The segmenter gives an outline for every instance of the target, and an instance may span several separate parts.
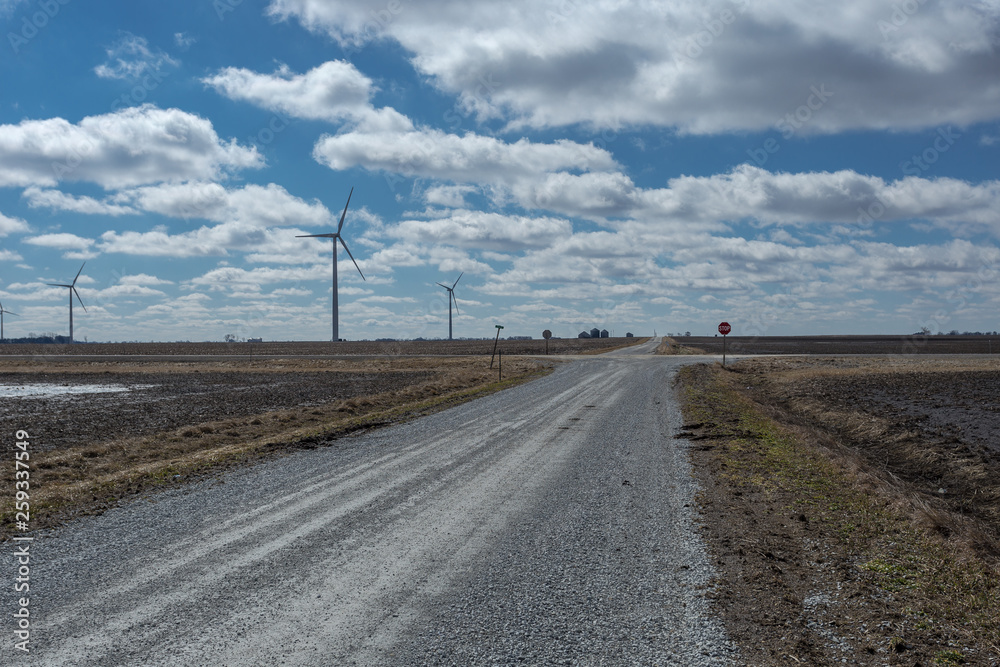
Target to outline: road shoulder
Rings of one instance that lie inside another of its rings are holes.
[[[779,423],[779,413],[755,401],[743,390],[739,374],[701,364],[682,369],[677,387],[685,412],[685,429],[678,436],[691,441],[692,462],[702,489],[699,500],[705,527],[704,535],[718,572],[714,596],[731,638],[740,645],[745,658],[754,665],[840,664],[845,658],[853,664],[997,664],[996,636],[996,622],[982,616],[996,606],[982,595],[996,596],[996,569],[975,559],[963,548],[917,528],[898,497],[862,466],[821,444],[823,435]]]

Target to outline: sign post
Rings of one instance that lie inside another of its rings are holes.
[[[495,343],[492,356],[491,357],[491,361],[490,368],[492,370],[495,358],[498,342],[500,332],[504,327],[500,325],[495,325],[497,332]]]
[[[718,328],[719,333],[723,336],[724,341],[723,354],[723,368],[726,364],[726,337],[731,331],[731,325],[727,322],[721,322]]]
[[[548,355],[548,342],[552,335],[551,331],[546,329],[542,333],[543,338],[545,339],[545,354]]]

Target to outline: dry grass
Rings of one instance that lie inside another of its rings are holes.
[[[882,439],[898,437],[883,424],[860,415],[835,414],[816,401],[805,400],[795,405],[803,411],[790,411],[784,399],[777,400],[748,377],[749,364],[738,373],[715,366],[701,384],[692,381],[698,371],[692,367],[681,371],[686,400],[685,417],[699,431],[698,439],[713,441],[727,485],[756,488],[763,499],[781,499],[774,513],[808,513],[812,540],[827,539],[844,554],[843,561],[859,569],[878,593],[855,611],[861,623],[867,613],[878,619],[879,608],[905,613],[908,643],[923,642],[932,656],[947,657],[941,643],[954,637],[1000,657],[1000,564],[995,557],[995,534],[988,524],[950,510],[872,460],[826,425],[840,423],[860,437]],[[798,362],[779,362],[768,367],[773,374],[783,367],[791,375],[768,379],[776,385],[802,383],[826,370],[802,367]],[[896,367],[901,373],[908,362],[851,360],[852,367],[826,369],[837,374],[864,374],[874,368]],[[923,452],[922,466],[942,465],[933,452]]]
[[[330,373],[342,373],[408,370],[434,370],[432,379],[396,390],[319,405],[273,411],[236,418],[212,419],[170,430],[34,454],[31,460],[31,527],[48,527],[71,516],[100,512],[124,498],[234,465],[297,449],[314,447],[347,433],[409,419],[526,381],[544,371],[537,361],[514,358],[504,359],[504,378],[500,382],[496,369],[489,370],[487,357],[443,359],[388,359],[360,362],[325,362]],[[254,366],[254,371],[316,370],[315,361],[287,360]],[[219,370],[219,364],[195,363],[181,367],[161,364],[141,365],[142,370],[197,373],[209,368]],[[9,536],[14,513],[12,496],[0,498],[0,540]],[[51,373],[94,372],[93,364],[75,365],[64,360],[46,365]],[[136,371],[134,363],[127,370]]]
[[[626,348],[645,343],[651,340],[651,337],[639,338],[631,338],[599,339],[597,340],[611,341],[607,347],[602,347],[590,349],[584,349],[578,352],[580,355],[595,355]]]
[[[660,355],[698,355],[705,354],[705,351],[699,348],[692,347],[678,343],[675,339],[668,337],[663,337],[662,341],[653,354]]]
[[[923,524],[944,535],[963,535],[975,541],[983,552],[1000,556],[1000,478],[997,452],[949,438],[931,437],[920,427],[925,418],[918,416],[908,424],[880,410],[878,403],[865,404],[864,391],[884,394],[887,386],[898,385],[898,395],[909,399],[915,410],[954,409],[961,416],[961,408],[949,408],[947,398],[935,396],[931,388],[945,378],[960,385],[967,374],[1000,371],[1000,360],[963,358],[924,360],[914,357],[839,360],[753,360],[737,366],[769,403],[780,405],[786,419],[817,426],[842,448],[913,498],[913,505],[923,517]],[[908,397],[908,387],[928,388],[926,396]],[[881,379],[873,388],[866,385],[867,378]],[[849,402],[845,402],[844,392],[852,392]],[[837,389],[845,382],[851,383],[843,390]]]

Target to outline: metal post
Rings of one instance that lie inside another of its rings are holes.
[[[498,380],[502,382],[502,351],[499,352],[498,369],[499,369],[498,376]]]
[[[723,336],[724,340],[723,361],[723,367],[725,367],[726,363],[726,346],[727,336],[725,335]]]
[[[504,327],[500,325],[495,325],[497,329],[497,333],[496,337],[492,355],[491,356],[491,360],[490,369],[492,369],[497,350],[499,335],[500,332]]]

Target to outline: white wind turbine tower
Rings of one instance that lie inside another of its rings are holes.
[[[331,238],[333,245],[332,276],[332,340],[335,342],[340,340],[338,314],[339,307],[338,290],[338,258],[337,241],[341,244],[347,252],[362,278],[366,280],[341,234],[347,210],[353,191],[352,187],[346,204],[338,225],[337,233],[332,233],[309,235],[298,235],[297,238]]]
[[[449,313],[449,340],[453,340],[452,331],[452,302],[454,301],[456,313],[458,310],[457,299],[454,294],[454,290],[458,282],[464,274],[464,271],[450,288],[448,286],[439,282],[435,283],[448,291]]]
[[[64,287],[69,288],[69,337],[70,343],[74,342],[73,333],[73,295],[75,292],[79,302],[86,312],[86,309],[78,292],[75,287],[76,282],[84,267],[86,262],[84,262],[77,274],[72,283],[68,285],[64,284],[47,284],[51,286]]]
[[[0,342],[4,341],[3,326],[3,314],[18,315],[11,311],[7,310],[3,308],[2,304],[0,304]]]

